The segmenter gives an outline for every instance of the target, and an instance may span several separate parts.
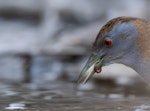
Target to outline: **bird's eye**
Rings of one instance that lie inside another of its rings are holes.
[[[112,39],[108,38],[105,38],[103,42],[103,45],[108,48],[112,46],[113,42]]]

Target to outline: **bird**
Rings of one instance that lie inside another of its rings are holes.
[[[112,19],[105,24],[100,30],[98,34],[92,47],[92,52],[86,64],[82,70],[79,76],[78,81],[84,80],[84,84],[85,83],[96,73],[100,73],[102,71],[102,67],[105,66],[115,63],[119,63],[132,68],[134,70],[140,75],[148,82],[146,83],[150,83],[150,22],[144,19],[135,17],[124,16],[120,16]],[[85,75],[86,73],[91,67],[93,67],[91,72],[89,74]]]

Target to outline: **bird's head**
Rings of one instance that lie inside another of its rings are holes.
[[[101,71],[101,67],[107,65],[115,63],[120,63],[130,67],[136,70],[140,65],[141,57],[140,46],[138,46],[138,41],[139,43],[138,36],[139,34],[137,22],[137,18],[127,17],[119,17],[111,20],[102,27],[93,45],[93,51],[87,63],[81,72],[80,77],[79,75],[79,80],[83,78],[82,77],[90,67],[94,66],[93,69],[93,71],[88,74],[84,81],[85,82],[86,82],[93,76],[95,72],[99,72]],[[142,20],[143,19],[139,20],[142,21]]]

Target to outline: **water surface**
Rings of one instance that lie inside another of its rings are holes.
[[[110,81],[106,81],[103,83],[90,83],[90,82],[85,85],[82,84],[78,85],[77,83],[62,81],[53,81],[53,82],[38,84],[22,84],[24,85],[9,83],[6,84],[2,83],[0,85],[0,109],[3,111],[17,110],[32,111],[86,111],[150,111],[150,101],[149,94],[146,90],[141,84],[137,84],[128,86],[121,86],[113,85]]]

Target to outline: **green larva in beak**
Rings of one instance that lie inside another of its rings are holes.
[[[78,79],[78,82],[82,81],[83,78],[87,71],[94,65],[93,69],[92,70],[89,74],[88,73],[83,81],[83,83],[85,83],[90,79],[92,78],[95,72],[97,73],[101,72],[102,62],[103,64],[103,59],[100,57],[96,55],[92,55],[89,59],[87,63],[82,70]]]

